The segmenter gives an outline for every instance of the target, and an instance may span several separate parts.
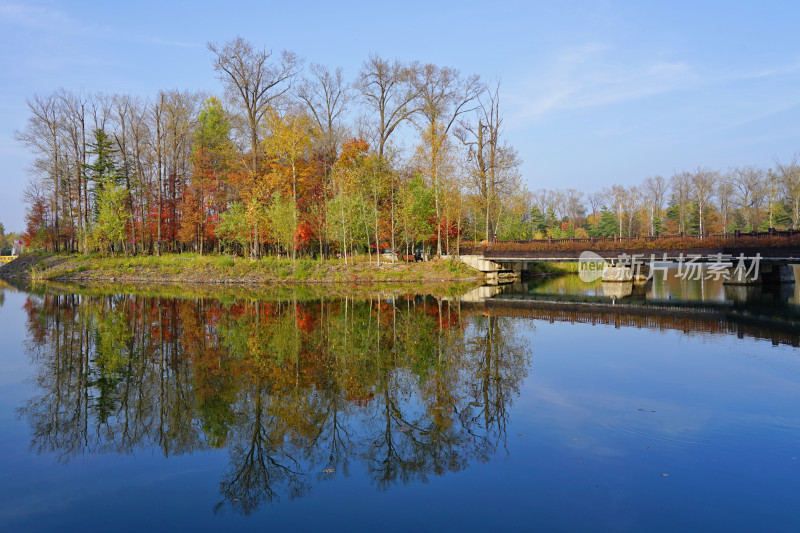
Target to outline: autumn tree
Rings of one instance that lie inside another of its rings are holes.
[[[290,249],[293,262],[296,262],[296,253],[295,236],[297,229],[297,207],[294,199],[275,193],[267,209],[266,213],[271,235],[280,246],[285,250],[288,256]]]
[[[245,120],[244,132],[249,140],[251,163],[250,170],[254,175],[258,175],[258,157],[260,146],[260,136],[264,118],[270,106],[289,91],[292,82],[297,73],[299,62],[294,53],[284,50],[279,60],[273,57],[273,53],[263,48],[259,50],[241,36],[221,46],[213,43],[208,43],[208,48],[214,56],[214,69],[225,86],[228,96],[242,108]]]
[[[435,212],[432,191],[425,184],[424,178],[418,174],[408,176],[401,189],[399,215],[401,223],[402,233],[405,242],[406,254],[413,253],[415,244],[429,237],[433,231],[431,223],[435,216]]]
[[[314,124],[309,116],[302,110],[294,109],[282,115],[273,109],[269,109],[266,115],[266,123],[269,133],[265,138],[265,150],[271,160],[289,170],[289,182],[291,186],[291,197],[294,207],[292,211],[294,232],[298,227],[298,180],[299,176],[298,167],[302,158],[308,158],[308,153],[314,138],[318,133]],[[296,259],[296,246],[292,245],[292,258]]]
[[[342,144],[342,153],[334,166],[331,180],[333,197],[328,211],[332,216],[332,221],[336,228],[330,230],[334,241],[339,241],[346,265],[348,261],[347,255],[348,244],[352,247],[356,232],[358,217],[353,215],[357,204],[355,192],[358,186],[358,172],[363,166],[369,150],[369,144],[361,139],[353,139]],[[348,233],[351,237],[348,242]]]
[[[197,118],[197,125],[193,137],[192,157],[193,171],[184,197],[183,206],[181,232],[184,240],[196,240],[200,254],[202,255],[207,232],[214,236],[215,227],[214,222],[224,208],[225,194],[225,180],[233,152],[229,137],[230,127],[221,104],[216,98],[210,97],[204,104]]]

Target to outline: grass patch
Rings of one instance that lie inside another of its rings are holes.
[[[315,262],[310,259],[303,259],[298,261],[296,267],[294,271],[294,279],[298,281],[304,281],[308,279],[310,275],[315,269]]]
[[[235,259],[230,256],[220,256],[215,258],[216,266],[220,269],[229,269],[235,267]]]

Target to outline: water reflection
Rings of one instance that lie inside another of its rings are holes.
[[[676,275],[676,269],[671,269],[666,277],[658,274],[651,281],[639,283],[584,282],[576,275],[566,275],[553,278],[535,279],[497,287],[492,294],[479,298],[476,307],[491,309],[493,313],[504,316],[524,317],[541,320],[613,325],[664,330],[671,329],[690,334],[733,334],[741,338],[746,337],[769,340],[774,344],[800,345],[800,283],[749,285],[728,285],[713,279],[686,280]]]
[[[530,294],[556,296],[578,296],[590,298],[622,299],[627,298],[638,301],[676,301],[718,303],[733,302],[741,303],[767,300],[776,305],[800,306],[800,283],[741,285],[724,284],[722,279],[705,279],[705,270],[698,279],[688,279],[679,275],[676,266],[664,272],[655,272],[652,279],[646,282],[627,283],[605,282],[599,279],[591,282],[585,282],[576,275],[567,275],[549,278],[539,278],[526,281],[524,290]],[[796,280],[800,272],[800,265],[794,265]],[[517,285],[511,292],[519,292],[521,285]]]
[[[242,300],[185,299],[124,295],[66,294],[30,295],[26,301],[28,350],[37,368],[36,394],[19,411],[32,427],[33,449],[65,461],[100,453],[131,454],[155,448],[167,457],[216,448],[226,448],[230,462],[220,481],[220,500],[215,509],[248,514],[283,495],[300,497],[316,482],[348,475],[352,464],[358,461],[378,489],[463,469],[475,461],[488,461],[504,446],[510,408],[526,374],[531,353],[515,333],[512,318],[462,314],[459,303],[411,295],[387,294],[371,298]]]

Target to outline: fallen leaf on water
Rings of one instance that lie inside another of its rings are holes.
[[[662,475],[661,473],[662,477],[669,477],[669,474],[667,473],[662,473]]]

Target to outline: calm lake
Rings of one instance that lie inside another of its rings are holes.
[[[683,281],[673,276],[640,286],[583,282],[572,275],[469,291],[441,288],[437,296],[400,289],[108,289],[49,284],[32,290],[0,286],[0,473],[0,531],[272,530],[277,531],[800,531],[800,290],[793,285],[737,288],[713,281]]]

